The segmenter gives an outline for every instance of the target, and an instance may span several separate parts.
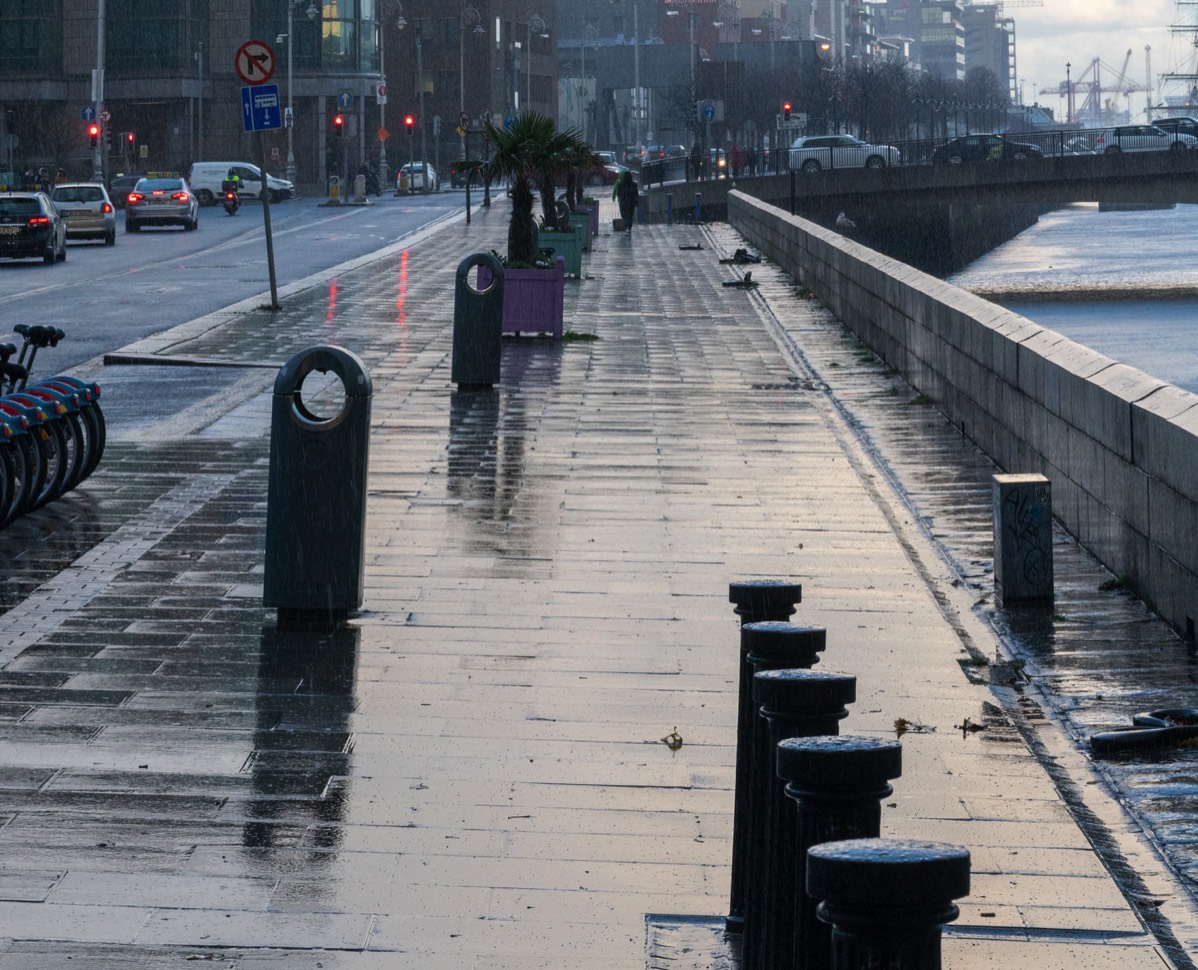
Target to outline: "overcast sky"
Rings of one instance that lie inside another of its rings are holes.
[[[1054,94],[1040,93],[1049,87],[1055,91],[1066,78],[1066,62],[1071,63],[1070,76],[1075,82],[1088,72],[1095,57],[1111,68],[1101,68],[1101,79],[1113,83],[1126,58],[1128,49],[1133,50],[1126,76],[1143,87],[1146,77],[1145,45],[1150,45],[1155,103],[1158,76],[1166,71],[1187,69],[1175,59],[1195,52],[1168,31],[1169,24],[1193,23],[1198,16],[1198,6],[1190,5],[1180,11],[1173,0],[1045,0],[1043,7],[1021,6],[1014,1],[1004,8],[1006,15],[1014,18],[1016,28],[1017,70],[1024,101],[1040,103],[1055,110],[1063,107],[1063,100]],[[1143,120],[1146,94],[1132,94],[1133,120]],[[1075,104],[1081,100],[1075,88]]]

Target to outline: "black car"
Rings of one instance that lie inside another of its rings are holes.
[[[42,192],[0,192],[0,257],[16,259],[27,258],[42,258],[47,265],[66,259],[66,235],[65,224],[49,198]]]
[[[120,175],[111,179],[108,187],[109,197],[113,205],[118,208],[124,208],[128,196],[143,176],[137,175]]]
[[[1042,151],[1034,145],[1010,141],[1003,136],[995,134],[976,134],[958,137],[935,149],[932,154],[932,162],[958,164],[965,162],[1036,158],[1044,157]]]
[[[1158,118],[1150,122],[1153,126],[1171,135],[1182,134],[1198,137],[1198,120],[1191,117],[1178,117]]]

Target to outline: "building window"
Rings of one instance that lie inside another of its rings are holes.
[[[252,0],[250,36],[264,41],[274,48],[280,70],[285,73],[287,68],[286,60],[288,51],[287,24],[287,0]],[[318,15],[310,20],[308,16],[309,3],[301,2],[292,9],[292,26],[294,35],[291,39],[290,49],[293,60],[293,70],[314,71],[318,68],[317,51],[317,39],[320,19]],[[318,12],[321,4],[314,3]]]
[[[321,17],[321,68],[330,72],[357,72],[359,68],[359,59],[357,47],[358,35],[358,25],[355,15],[355,0],[324,0]]]
[[[0,0],[0,76],[22,73],[45,73],[48,65],[61,63],[61,10],[59,2],[41,2],[37,0]]]
[[[208,16],[208,0],[124,0],[119,4],[110,4],[106,9],[106,56],[108,72],[115,76],[140,76],[182,72],[191,70],[192,55],[206,35]]]

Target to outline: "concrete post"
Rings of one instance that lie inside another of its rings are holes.
[[[806,885],[809,895],[822,901],[818,908],[820,919],[832,926],[832,961],[819,966],[839,970],[941,970],[941,926],[956,919],[960,911],[953,901],[970,893],[970,855],[966,848],[939,843],[867,838],[830,842],[812,848],[808,855]]]
[[[761,671],[754,676],[754,699],[767,728],[754,752],[750,783],[752,794],[745,895],[745,916],[741,966],[748,968],[790,968],[793,957],[795,903],[795,857],[798,829],[795,812],[776,773],[777,745],[785,740],[838,734],[839,723],[848,713],[846,705],[855,700],[856,678],[850,675],[799,669]]]
[[[815,737],[784,740],[776,748],[777,775],[786,781],[785,794],[797,803],[796,840],[794,850],[786,859],[792,866],[789,898],[779,905],[790,905],[793,916],[794,970],[823,970],[830,966],[830,930],[817,920],[815,900],[802,891],[809,879],[807,869],[808,850],[817,845],[835,840],[874,837],[880,832],[881,802],[894,791],[888,781],[901,775],[901,745],[897,740],[868,737]]]
[[[996,601],[1000,606],[1018,605],[1051,608],[1054,594],[1051,484],[1045,476],[1037,474],[1002,474],[993,476],[994,574]]]

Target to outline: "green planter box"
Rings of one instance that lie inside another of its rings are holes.
[[[564,258],[566,275],[571,275],[581,279],[582,248],[582,241],[585,237],[584,234],[573,231],[551,231],[542,229],[539,234],[539,248],[543,250],[547,249]]]
[[[576,235],[580,236],[582,240],[582,252],[591,252],[590,238],[591,218],[589,210],[577,209],[569,215],[570,224]]]

